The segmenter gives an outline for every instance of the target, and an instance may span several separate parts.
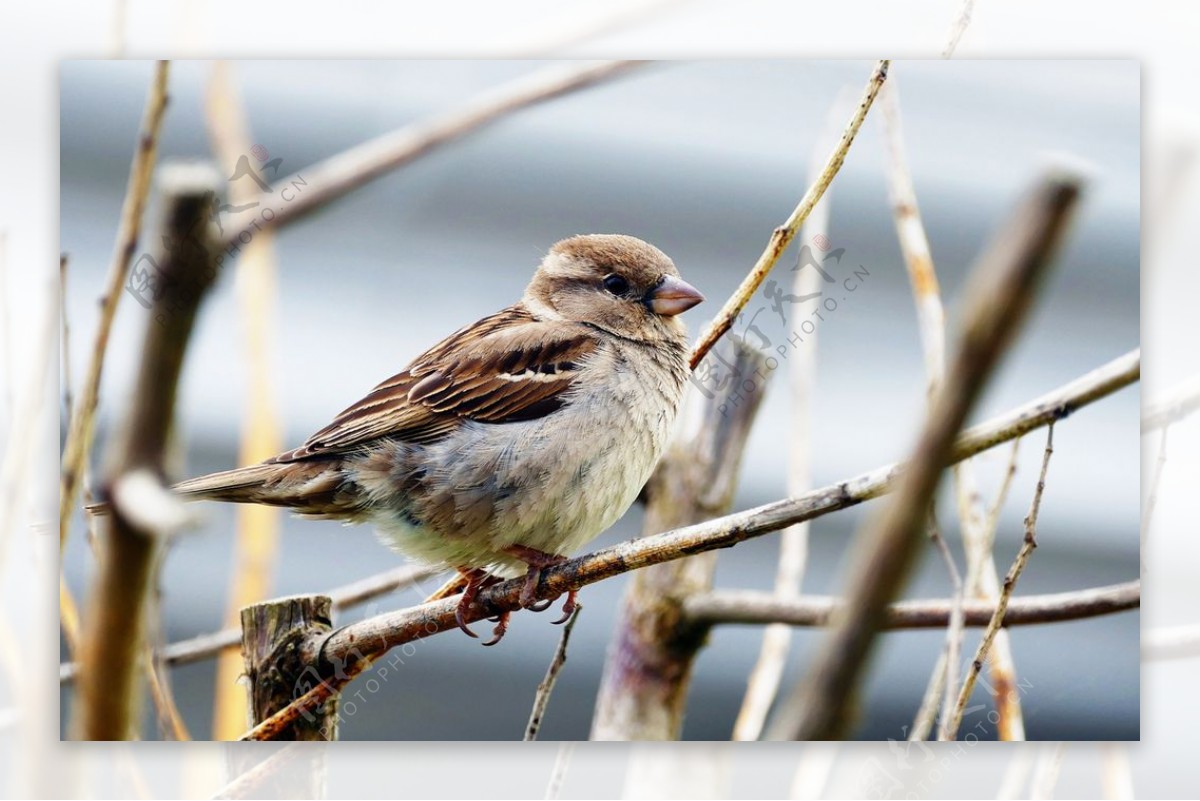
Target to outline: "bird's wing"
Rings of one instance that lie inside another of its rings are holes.
[[[593,329],[582,325],[537,321],[521,304],[503,310],[453,334],[416,359],[408,368],[377,386],[367,396],[338,415],[332,423],[309,438],[302,447],[276,456],[270,462],[288,462],[352,450],[368,441],[381,437],[414,442],[431,442],[447,434],[464,420],[499,423],[536,419],[561,408],[585,361],[599,345]]]

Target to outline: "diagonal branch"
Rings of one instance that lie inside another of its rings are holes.
[[[795,236],[841,168],[850,147],[887,77],[889,61],[883,60],[877,62],[854,114],[822,170],[785,223],[774,230],[766,248],[742,283],[721,309],[714,320],[701,336],[691,355],[690,366],[695,369],[715,344],[729,329]]]
[[[1024,522],[1024,535],[1022,544],[1015,559],[1006,576],[993,615],[981,640],[960,691],[949,723],[939,733],[939,740],[955,740],[966,707],[985,660],[1002,623],[1015,586],[1037,544],[1036,538],[1037,524],[1050,459],[1053,453],[1053,441],[1054,425],[1048,428],[1042,464],[1030,510]]]
[[[453,140],[480,129],[514,112],[599,83],[648,63],[636,61],[605,61],[551,67],[523,77],[476,98],[460,107],[430,119],[417,122],[361,144],[278,181],[264,197],[278,196],[280,190],[297,184],[311,187],[293,195],[290,201],[276,204],[269,219],[261,214],[246,224],[229,230],[223,238],[222,249],[227,250],[247,241],[258,232],[291,224],[381,176],[408,163]]]

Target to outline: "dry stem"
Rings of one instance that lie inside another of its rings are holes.
[[[126,283],[129,268],[138,244],[144,209],[149,192],[162,120],[167,103],[168,61],[159,61],[156,66],[140,129],[129,176],[115,251],[101,301],[100,318],[87,375],[73,413],[64,446],[60,494],[60,549],[65,546],[82,475],[92,440],[100,386],[109,338],[118,303]]]
[[[838,144],[830,155],[823,170],[810,187],[785,223],[774,230],[765,250],[733,295],[728,299],[713,321],[701,336],[691,355],[690,366],[695,369],[719,339],[727,332],[792,240],[840,169],[848,151],[878,93],[887,77],[889,62],[881,59],[876,65],[867,83],[861,100]]]
[[[994,613],[981,640],[958,697],[950,723],[939,735],[940,740],[954,740],[966,706],[993,641],[1001,626],[1016,583],[1033,551],[1037,547],[1036,536],[1036,526],[1050,458],[1053,452],[1053,424],[1048,427],[1046,444],[1041,469],[1029,513],[1024,522],[1024,540],[1015,560],[1007,573]]]
[[[790,600],[779,599],[770,593],[750,591],[716,591],[687,600],[683,610],[690,621],[705,625],[731,624],[742,625],[764,625],[772,623],[802,627],[822,627],[827,625],[844,603],[834,596],[803,596]],[[1001,622],[1004,627],[1054,623],[1090,618],[1140,608],[1140,581],[1135,581],[1080,590],[1010,599]],[[899,601],[889,605],[883,627],[890,630],[946,627],[954,613],[955,598]],[[998,609],[995,602],[974,599],[962,602],[963,625],[982,628],[990,624]]]
[[[565,624],[557,647],[543,680],[539,683],[530,716],[525,729],[523,740],[528,741],[536,740],[551,694],[567,658],[567,650],[570,636],[582,609],[582,604],[578,604],[570,618]]]

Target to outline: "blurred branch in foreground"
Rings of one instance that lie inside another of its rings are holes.
[[[1061,242],[1082,190],[1083,178],[1060,167],[1044,175],[981,256],[972,273],[972,283],[966,295],[962,334],[947,377],[928,415],[908,469],[900,479],[896,495],[876,519],[864,525],[851,549],[858,555],[847,584],[846,603],[807,676],[798,684],[769,730],[770,739],[826,740],[843,738],[853,725],[853,700],[889,604],[902,591],[924,538],[924,525],[943,469],[953,462],[954,440],[1004,351],[1014,337]]]
[[[694,660],[704,641],[703,632],[682,624],[681,606],[688,598],[711,589],[717,554],[708,551],[636,571],[626,589],[605,664],[595,709],[590,738],[594,740],[677,740],[680,736]],[[733,502],[743,451],[766,387],[766,355],[739,341],[730,360],[732,374],[739,377],[700,401],[698,432],[689,440],[675,445],[659,464],[647,485],[648,498],[642,531],[649,536],[728,512]]]
[[[888,170],[889,198],[898,239],[905,262],[914,300],[926,370],[928,402],[932,405],[945,379],[945,314],[935,265],[921,214],[907,157],[898,85],[894,80],[885,87],[880,97]],[[957,512],[966,561],[966,578],[960,582],[952,554],[939,532],[934,540],[947,562],[952,581],[960,595],[995,601],[999,592],[999,581],[992,551],[998,514],[985,515],[972,460],[965,460],[952,467]],[[947,725],[950,706],[957,697],[957,671],[964,633],[956,618],[952,620],[908,739],[927,739],[940,703],[942,707],[941,729]],[[1007,740],[1023,740],[1025,731],[1018,694],[1006,690],[1016,686],[1016,672],[1006,632],[999,632],[990,666],[1000,737]],[[997,499],[997,510],[1007,490],[1002,486]]]
[[[208,219],[219,177],[204,165],[173,165],[160,171],[159,183],[164,199],[165,218],[162,235],[165,251],[158,263],[169,288],[158,295],[148,316],[140,366],[121,429],[113,435],[106,458],[102,496],[111,501],[112,514],[101,523],[100,566],[86,610],[81,655],[80,690],[75,709],[75,736],[90,740],[126,739],[132,735],[138,708],[137,677],[141,675],[148,594],[156,552],[162,540],[190,518],[163,482],[164,459],[184,356],[199,303],[216,275],[214,248]]]
[[[739,543],[806,520],[856,505],[889,492],[903,472],[904,463],[888,465],[795,498],[786,499],[669,532],[627,541],[544,570],[537,599],[553,599],[568,591],[640,568]],[[391,648],[457,627],[455,616],[457,600],[450,598],[388,613],[350,625],[334,633],[322,647],[318,667],[322,676],[332,677],[280,714],[282,718],[298,715],[345,684]],[[1140,379],[1140,354],[1136,349],[1023,406],[966,430],[958,437],[950,456],[959,461],[1063,418]],[[519,609],[523,579],[500,583],[481,592],[476,606],[466,617],[473,622],[497,615],[500,611]],[[243,736],[248,739],[265,739],[278,721],[268,721],[269,725]]]

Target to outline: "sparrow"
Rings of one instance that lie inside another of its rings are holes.
[[[464,619],[483,587],[524,574],[520,606],[542,612],[552,601],[534,602],[542,570],[560,563],[614,523],[634,503],[668,443],[689,372],[686,329],[678,316],[703,301],[702,294],[682,279],[671,259],[653,245],[626,235],[580,235],[557,242],[542,260],[520,301],[453,333],[379,385],[298,447],[258,464],[187,480],[173,488],[186,499],[265,504],[290,508],[301,517],[372,524],[391,547],[414,560],[459,571],[462,596],[455,613],[459,628],[476,638]],[[504,637],[510,614],[497,616],[490,646]],[[576,592],[570,591],[559,624],[576,610]]]

